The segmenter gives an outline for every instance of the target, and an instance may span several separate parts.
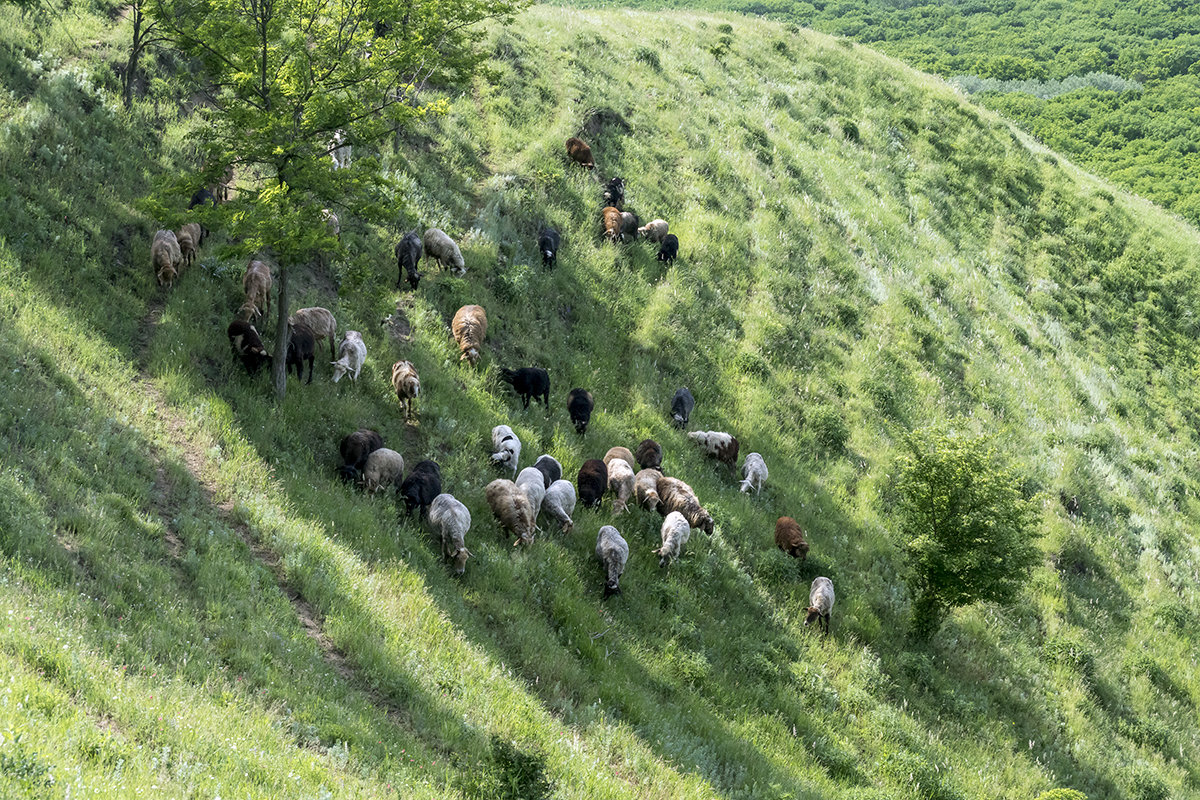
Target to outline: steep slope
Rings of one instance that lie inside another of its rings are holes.
[[[0,366],[11,379],[0,393],[0,542],[5,560],[0,654],[6,673],[4,789],[56,797],[65,782],[122,797],[151,782],[180,795],[556,797],[1026,797],[1062,785],[1099,797],[1181,797],[1197,785],[1196,553],[1194,452],[1196,231],[1075,171],[933,80],[849,43],[748,19],[537,8],[491,36],[490,72],[379,156],[400,181],[407,213],[388,231],[343,218],[344,254],[299,278],[294,305],[324,305],[365,339],[370,353],[361,383],[293,385],[281,406],[230,361],[223,331],[238,303],[244,253],[212,243],[169,295],[155,290],[146,254],[155,227],[130,207],[181,156],[173,114],[160,142],[148,104],[130,119],[115,110],[108,79],[69,60],[45,73],[17,49],[7,63],[27,86],[3,138],[6,225],[0,255]],[[939,420],[994,434],[1042,504],[1045,558],[1016,609],[979,606],[956,613],[928,646],[909,643],[890,472],[902,432]],[[508,422],[524,441],[522,466],[548,451],[573,475],[583,460],[649,436],[663,443],[668,471],[690,482],[718,521],[669,571],[657,567],[658,515],[578,511],[572,535],[543,532],[529,551],[514,551],[483,503],[490,427]],[[432,456],[474,517],[466,575],[453,578],[425,526],[335,481],[337,440],[359,426],[375,427],[410,463]],[[732,431],[772,468],[763,495],[749,498],[667,421],[671,392],[686,383],[698,400],[691,427]],[[641,242],[615,247],[599,237],[599,176],[624,175],[634,211],[668,219],[684,246],[668,268]],[[434,272],[415,294],[398,292],[391,248],[403,230],[434,225],[463,241],[467,277]],[[594,534],[611,520],[632,546],[623,594],[602,604]],[[462,303],[481,303],[490,315],[485,358],[478,370],[459,363],[447,322]],[[552,371],[552,409],[524,409],[497,380],[499,368],[532,364]],[[839,592],[831,637],[823,641],[799,625],[814,576],[831,576]],[[397,358],[412,359],[423,379],[416,426],[405,426],[386,377]],[[813,549],[801,567],[772,546],[778,515],[797,517]],[[565,392],[577,384],[594,392],[598,412],[582,440],[566,421]],[[558,268],[544,272],[534,243],[543,221],[564,233]],[[562,140],[581,133],[594,147],[597,176],[566,163]],[[57,131],[66,156],[43,155],[44,129]],[[1060,491],[1081,503],[1074,517],[1057,502]]]

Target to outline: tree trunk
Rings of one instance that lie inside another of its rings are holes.
[[[143,45],[141,41],[143,17],[139,3],[135,2],[133,8],[133,35],[131,47],[124,74],[123,99],[125,109],[129,110],[132,106],[133,84]]]
[[[272,378],[278,400],[282,401],[286,395],[287,373],[286,359],[288,339],[288,270],[286,265],[280,263],[279,289],[277,299],[277,327],[272,369]]]

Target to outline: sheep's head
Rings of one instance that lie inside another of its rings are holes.
[[[247,322],[251,322],[257,317],[262,317],[261,313],[254,303],[247,301],[240,306],[237,313],[238,319]]]
[[[480,358],[480,352],[478,347],[472,346],[462,352],[460,356],[460,360],[466,360],[470,366],[475,366]]]
[[[700,519],[700,523],[698,527],[706,533],[712,535],[714,531],[714,521],[710,514],[705,511]]]
[[[349,369],[348,360],[344,357],[331,363],[333,367],[333,375],[332,379],[334,383],[337,383],[346,373]]]
[[[610,579],[606,581],[602,599],[606,599],[611,596],[621,594],[621,590],[616,579]]]
[[[813,606],[805,608],[806,616],[803,624],[807,626],[815,620],[819,619],[822,616],[819,608]]]
[[[459,575],[464,574],[466,561],[473,555],[464,547],[457,549],[452,555],[454,572]]]
[[[579,417],[573,420],[577,434],[581,435],[585,435],[590,419],[590,418]]]
[[[643,501],[643,506],[647,511],[654,512],[658,512],[661,502],[656,491],[651,490],[647,492]]]

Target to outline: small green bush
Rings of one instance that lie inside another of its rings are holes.
[[[807,426],[812,432],[817,443],[826,450],[838,451],[843,448],[850,435],[850,430],[843,411],[828,405],[821,405],[811,410],[807,415]]]
[[[1055,788],[1042,793],[1034,800],[1087,800],[1087,796],[1083,793],[1076,790],[1064,788]]]

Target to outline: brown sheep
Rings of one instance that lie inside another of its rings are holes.
[[[289,319],[289,324],[296,325],[303,325],[313,332],[315,340],[328,339],[330,348],[331,360],[336,358],[335,344],[336,330],[336,320],[330,311],[320,307],[311,307],[297,310]]]
[[[460,360],[466,360],[472,368],[478,363],[480,356],[480,349],[485,338],[487,329],[487,318],[485,310],[480,305],[464,305],[455,314],[452,321],[452,333],[461,352]]]
[[[155,270],[157,281],[160,286],[171,288],[178,274],[182,261],[182,256],[179,243],[174,232],[167,230],[158,230],[155,235],[151,249],[152,264]]]
[[[518,537],[512,546],[528,545],[533,542],[535,527],[535,518],[532,506],[524,491],[515,483],[507,479],[497,479],[488,484],[485,491],[487,502],[494,516],[506,530]]]
[[[406,421],[411,419],[413,412],[413,405],[419,393],[420,385],[418,375],[413,364],[405,360],[395,362],[392,372],[392,383],[405,414]]]
[[[800,526],[793,518],[786,516],[780,516],[777,521],[775,532],[775,542],[778,548],[794,558],[799,558],[803,563],[809,550],[809,545]]]
[[[613,459],[621,459],[627,462],[631,470],[637,471],[637,464],[631,451],[627,448],[621,446],[617,446],[609,449],[602,460],[607,468],[610,465]]]
[[[574,162],[579,164],[583,167],[590,170],[595,168],[592,152],[588,144],[578,137],[571,137],[566,140],[566,147],[569,158]]]
[[[660,514],[666,515],[673,511],[677,511],[684,515],[692,527],[700,529],[711,535],[714,530],[714,521],[710,514],[701,506],[692,488],[680,479],[662,476],[656,484],[660,502],[658,510]]]
[[[653,440],[645,439],[638,446],[634,454],[640,468],[644,470],[651,469],[661,470],[663,454],[661,446]]]
[[[249,312],[249,317],[242,317],[250,321],[254,316],[263,317],[270,312],[270,293],[273,283],[269,266],[265,262],[257,260],[250,260],[243,278],[243,284],[246,300],[239,313],[243,315]]]
[[[185,230],[182,228],[176,232],[176,237],[181,253],[181,263],[186,266],[192,264],[195,259],[197,251],[197,246],[190,231]]]
[[[608,206],[602,209],[602,218],[604,229],[604,236],[611,241],[617,241],[621,234],[622,224],[623,223],[622,214],[616,207]]]

